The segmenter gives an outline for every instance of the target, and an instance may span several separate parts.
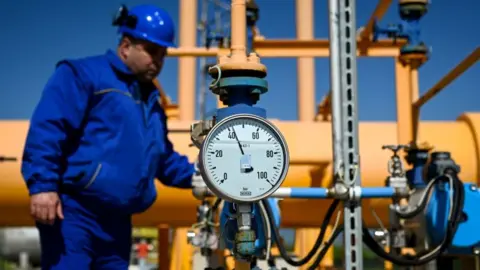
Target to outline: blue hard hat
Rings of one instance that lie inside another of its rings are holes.
[[[112,24],[119,27],[118,32],[121,34],[126,34],[136,38],[143,39],[163,47],[176,47],[174,42],[175,36],[174,22],[170,16],[165,10],[155,6],[146,4],[136,6],[129,10],[122,4]]]

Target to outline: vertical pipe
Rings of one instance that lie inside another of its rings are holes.
[[[215,0],[215,25],[216,33],[221,35],[225,38],[227,38],[227,37],[222,24],[222,15],[220,10],[222,9],[221,5],[221,0]],[[220,99],[220,96],[216,95],[215,96],[217,100],[217,108],[222,108],[226,107]],[[224,42],[222,39],[222,44],[219,44],[219,47],[224,47]]]
[[[240,62],[246,61],[246,40],[247,36],[246,27],[246,0],[231,0],[231,44],[232,60]]]
[[[170,269],[170,260],[169,249],[170,245],[169,236],[169,226],[165,224],[163,224],[158,226],[158,238],[157,242],[158,262],[158,269],[162,270],[163,269]]]
[[[190,121],[195,119],[195,100],[196,70],[196,57],[186,56],[181,56],[178,61],[178,98],[180,113],[180,120]],[[179,8],[180,22],[179,45],[183,48],[192,48],[196,47],[196,35],[197,13],[197,0],[180,0]]]
[[[412,141],[417,144],[418,130],[418,124],[420,120],[420,114],[419,109],[415,108],[413,105],[413,101],[414,101],[418,100],[419,96],[418,74],[418,70],[416,68],[412,68],[410,73],[411,85],[411,93],[412,105],[410,106],[412,109]]]
[[[409,65],[402,63],[399,59],[395,59],[396,92],[397,120],[397,140],[399,144],[417,143],[416,138],[419,111],[413,107],[413,101],[418,99],[419,94],[418,85],[418,70]],[[426,233],[424,229],[416,229],[412,231],[419,235],[423,235]],[[404,199],[399,202],[402,207],[409,203]],[[422,268],[429,269],[435,262],[431,262]],[[408,251],[405,247],[401,251],[403,255]],[[391,265],[389,269],[393,269]]]
[[[314,121],[315,117],[315,62],[313,57],[299,57],[297,60],[297,82],[298,100],[297,104],[299,121]],[[313,40],[314,36],[313,22],[314,20],[314,5],[313,0],[296,0],[296,22],[297,40]]]
[[[186,242],[186,236],[189,228],[183,227],[179,227],[174,229],[174,231],[171,249],[171,255],[170,259],[171,263],[170,266],[170,270],[193,270],[193,246]]]
[[[412,92],[411,87],[410,68],[407,66],[402,64],[397,57],[395,64],[396,95],[397,113],[397,140],[399,144],[407,144],[411,142],[413,138],[412,125]]]
[[[341,98],[341,79],[340,75],[341,69],[339,36],[340,32],[339,25],[339,11],[338,2],[335,0],[329,0],[328,3],[329,30],[330,72],[330,87],[331,85],[330,95],[332,130],[333,162],[333,182],[337,181],[337,176],[341,174],[341,165],[343,164],[342,141],[342,121]],[[330,253],[332,258],[332,263],[334,260],[333,250],[328,252]]]
[[[206,69],[207,61],[207,57],[201,57],[199,62],[200,69],[199,98],[200,120],[203,121],[205,120],[206,108],[207,82],[208,75]],[[202,30],[200,38],[201,38],[201,43],[202,47],[205,47],[208,34],[207,30],[208,30],[207,26],[208,22],[208,0],[202,0],[202,4],[201,19],[200,17],[201,23],[201,28]]]
[[[419,92],[418,77],[418,71],[417,69],[412,67],[410,70],[411,89],[411,93],[412,103],[414,102],[412,101],[418,100],[419,96]]]
[[[341,99],[341,91],[340,87],[341,83],[340,73],[341,71],[339,35],[340,31],[339,26],[339,15],[338,4],[336,0],[329,0],[329,28],[330,72],[331,96],[331,105],[332,111],[331,115],[332,121],[332,137],[334,168],[333,168],[335,177],[333,181],[337,180],[336,177],[340,172],[340,168],[343,163],[342,144],[342,122]]]

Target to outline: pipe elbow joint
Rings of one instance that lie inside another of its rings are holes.
[[[203,200],[209,196],[210,192],[207,186],[197,186],[192,188],[192,195],[198,200]]]

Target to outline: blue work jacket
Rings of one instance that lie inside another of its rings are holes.
[[[113,51],[109,50],[106,54],[79,59],[59,61],[53,75],[48,81],[31,119],[22,160],[22,173],[31,194],[52,191],[69,194],[98,208],[118,210],[124,213],[137,213],[146,210],[156,200],[155,178],[160,179],[164,185],[190,189],[194,167],[185,156],[178,154],[167,137],[166,115],[159,103],[159,94],[153,84],[140,85],[128,68]]]

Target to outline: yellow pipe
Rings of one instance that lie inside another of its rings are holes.
[[[329,45],[328,40],[316,39],[318,40],[272,40],[266,39],[254,41],[255,52],[261,57],[273,57],[277,58],[288,57],[329,57]],[[369,46],[365,52],[358,52],[357,56],[384,57],[395,57],[399,56],[399,49],[406,43],[402,41],[398,41],[394,44],[392,40],[379,40]],[[229,50],[228,49],[189,47],[181,47],[177,48],[172,48],[168,49],[168,56],[177,57],[195,56],[202,57],[215,57],[219,54],[224,55],[228,54]]]
[[[297,60],[297,87],[298,97],[297,101],[298,117],[299,121],[313,121],[315,117],[315,65],[314,58],[310,57],[299,57]],[[313,0],[296,0],[296,22],[297,40],[314,40],[313,18],[314,14],[313,13],[314,7]]]
[[[232,34],[231,39],[231,48],[230,46],[233,61],[242,62],[246,62],[246,31],[247,33],[246,24],[246,4],[245,0],[231,0],[231,21],[235,23],[231,23],[231,30]]]
[[[470,54],[448,73],[436,84],[414,103],[414,107],[419,108],[422,106],[437,94],[449,84],[453,81],[464,72],[471,66],[477,62],[480,57],[480,47],[478,47]]]
[[[407,144],[413,141],[414,136],[412,126],[412,105],[413,95],[418,96],[418,93],[414,93],[412,82],[412,78],[411,67],[402,63],[399,58],[395,58],[395,65],[396,96],[397,110],[397,124],[398,144]],[[389,270],[393,269],[393,264],[388,261],[384,261],[384,269]],[[385,251],[389,252],[389,248],[387,246]],[[401,204],[407,203],[406,201],[402,201]]]
[[[410,67],[402,64],[398,58],[397,58],[395,62],[396,99],[397,107],[397,129],[398,143],[403,144],[407,144],[411,142],[413,138],[412,119],[412,91],[411,84]]]
[[[188,270],[192,269],[193,259],[193,246],[187,242],[187,233],[189,228],[181,227],[174,230],[174,235],[171,248],[172,252],[171,253],[171,259],[170,270]]]
[[[331,134],[331,124],[327,122],[302,123],[291,121],[273,121],[285,136],[289,146],[292,163],[284,187],[304,187],[320,185],[319,178],[312,173],[314,169],[329,163],[332,157]],[[419,123],[419,139],[428,142],[439,151],[450,151],[456,162],[461,165],[460,177],[467,182],[476,182],[479,178],[479,150],[480,114],[464,114],[456,121],[445,122],[437,121]],[[360,150],[362,169],[363,186],[383,186],[387,174],[386,166],[390,153],[381,149],[381,145],[397,143],[397,128],[395,122],[361,122],[359,126]],[[190,191],[164,187],[157,182],[158,198],[150,210],[134,217],[134,225],[139,226],[156,226],[160,224],[167,224],[171,226],[189,226],[195,222],[196,208],[198,201],[193,198]],[[28,226],[33,225],[28,206],[29,199],[26,187],[20,173],[20,161],[0,163],[0,214],[0,226]],[[282,212],[282,226],[305,227],[319,226],[329,204],[329,200],[296,200],[286,199],[281,202]],[[0,130],[10,130],[0,134],[0,147],[2,155],[21,158],[29,121],[0,121]],[[198,154],[198,150],[190,146],[190,134],[186,132],[171,132],[169,136],[176,150],[187,155],[193,161]],[[387,204],[391,201],[384,199],[364,201],[366,210],[370,204],[379,215],[384,223],[388,225],[388,209]],[[172,121],[168,124],[172,130],[188,130],[191,122]],[[369,211],[365,210],[364,216],[369,226],[377,226],[376,222]],[[315,209],[316,215],[308,215],[297,209]],[[305,166],[294,162],[298,160],[309,161]]]
[[[193,121],[195,118],[195,107],[196,72],[197,68],[195,55],[178,58],[178,116],[180,120],[187,121]],[[197,0],[180,0],[179,5],[179,18],[180,22],[179,29],[179,42],[181,47],[190,48],[196,47],[197,27]],[[187,245],[186,241],[172,241],[171,270],[188,270],[192,267],[190,261],[192,257],[193,253],[191,249],[191,245]],[[186,237],[186,233],[182,228],[175,230],[175,239],[178,237]]]
[[[418,73],[418,69],[413,67],[412,68],[410,73],[411,89],[411,96],[412,102],[418,99],[419,95],[419,86]],[[414,142],[418,145],[419,144],[421,144],[421,142],[417,142],[418,130],[419,112],[419,110],[415,108],[416,107],[412,105],[414,104],[410,105],[411,109],[411,113],[412,135],[413,135],[412,140]]]
[[[178,92],[179,114],[180,119],[186,121],[192,121],[195,117],[195,102],[196,64],[196,59],[194,55],[189,55],[191,56],[181,57],[178,61]],[[197,0],[181,0],[179,4],[180,22],[179,29],[180,27],[179,39],[180,47],[187,48],[196,48],[196,35],[197,13]]]
[[[415,102],[412,105],[412,123],[413,141],[417,141],[417,135],[418,123],[420,120],[420,108],[437,94],[474,64],[477,62],[480,57],[480,47],[478,47],[464,59],[454,68],[448,73],[437,83],[422,96],[418,99],[418,94],[412,98]],[[415,92],[418,92],[418,73],[412,73],[415,77],[411,79],[417,83],[412,87],[417,87]]]

